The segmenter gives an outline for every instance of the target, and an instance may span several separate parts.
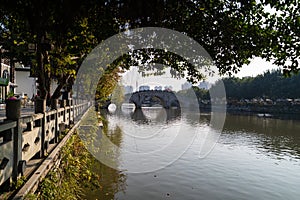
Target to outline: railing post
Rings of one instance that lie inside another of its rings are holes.
[[[21,160],[22,148],[22,133],[20,121],[20,119],[19,117],[16,121],[17,123],[16,127],[13,130],[13,149],[14,155],[13,164],[13,168],[12,177],[13,181],[17,181],[17,180],[19,173],[19,161]]]
[[[54,141],[56,144],[59,140],[58,124],[58,110],[56,110],[54,117],[55,115],[55,131],[54,129],[55,132],[55,136]]]
[[[55,115],[54,113],[55,121],[55,130],[54,130],[55,132],[54,143],[57,143],[59,139],[58,124],[58,112],[57,107],[58,103],[58,99],[52,99],[51,104],[51,110],[56,110]]]
[[[69,104],[70,108],[69,113],[69,122],[70,126],[72,124],[74,124],[74,120],[73,115],[74,117],[73,112],[73,100],[71,99],[69,99]]]
[[[70,127],[71,123],[71,101],[72,100],[68,99],[66,100],[68,109],[66,109],[68,116],[68,124]]]
[[[7,102],[6,113],[6,120],[10,121],[8,120],[16,121],[16,127],[12,129],[13,141],[13,163],[12,180],[16,182],[19,174],[19,161],[21,160],[22,152],[22,130],[20,120],[21,114],[20,112],[21,104],[20,100],[12,100],[14,101]]]
[[[60,102],[60,108],[62,108],[66,106],[66,100],[64,99],[63,98]]]
[[[64,108],[63,113],[63,122],[66,123],[66,108]]]
[[[35,113],[45,113],[46,111],[46,100],[44,99],[37,98],[35,101]]]
[[[41,144],[40,157],[44,157],[45,155],[45,143],[46,127],[46,114],[45,116],[46,108],[46,100],[44,99],[36,99],[35,112],[36,113],[41,113],[43,114],[43,118],[39,120],[41,120]]]
[[[78,115],[78,109],[79,105],[78,102],[77,102],[75,110],[75,117],[79,116]]]
[[[51,102],[51,110],[56,110],[57,109],[58,99],[52,99]]]
[[[72,115],[73,121],[74,124],[75,122],[75,107],[76,105],[73,100],[72,105],[72,113],[73,117]]]

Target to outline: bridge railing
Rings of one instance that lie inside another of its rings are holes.
[[[45,156],[55,145],[60,139],[60,133],[63,131],[74,122],[75,118],[82,114],[85,110],[91,106],[90,102],[78,101],[76,105],[67,106],[53,110],[48,111],[44,113],[34,114],[30,116],[21,117],[16,120],[5,120],[0,123],[0,186],[9,185],[9,182],[17,180],[20,175],[24,175],[27,163],[32,159],[36,157],[41,158]]]

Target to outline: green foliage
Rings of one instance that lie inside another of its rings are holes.
[[[196,95],[199,100],[206,100],[210,99],[209,91],[195,86],[192,87],[192,88],[194,91]]]
[[[114,103],[118,105],[121,105],[123,103],[124,99],[124,89],[123,85],[122,85],[119,83],[118,83],[115,88],[113,92],[112,93],[111,99],[112,103]]]
[[[125,20],[130,21],[131,27],[154,26],[170,28],[185,33],[200,43],[209,53],[218,67],[220,72],[229,74],[237,72],[242,65],[249,63],[249,59],[255,56],[262,57],[277,64],[285,69],[284,73],[289,74],[299,70],[298,61],[299,63],[299,21],[300,9],[298,0],[286,1],[282,0],[276,1],[259,1],[251,0],[247,1],[235,0],[228,0],[222,1],[218,0],[202,1],[187,1],[157,0],[146,3],[142,3],[138,0],[133,0],[129,1],[125,1],[119,15]],[[113,1],[108,5],[114,5]],[[267,7],[273,9],[271,12]]]
[[[24,176],[21,176],[17,181],[12,183],[11,187],[17,190],[17,189],[21,188],[21,185],[22,187],[27,180],[28,179]]]
[[[28,194],[23,198],[26,200],[36,200],[38,198],[36,194],[28,193],[30,194]]]
[[[14,97],[14,91],[9,91],[7,95],[7,99],[8,98]]]
[[[123,71],[121,68],[117,67],[113,68],[108,68],[104,73],[99,80],[96,91],[96,93],[95,97],[97,100],[104,101],[108,100],[114,90],[117,86],[121,76],[120,75],[121,71],[122,73]]]
[[[248,64],[253,57],[261,57],[282,67],[284,74],[288,76],[299,71],[299,57],[300,9],[298,0],[284,1],[285,0],[273,1],[264,0],[260,1],[250,0],[246,1],[234,0],[189,1],[155,0],[147,1],[134,0],[72,1],[68,0],[38,1],[33,0],[19,1],[3,0],[0,5],[0,43],[7,52],[3,56],[20,61],[26,65],[31,63],[37,76],[42,97],[46,97],[50,90],[50,83],[53,79],[57,81],[58,87],[52,98],[57,98],[61,89],[65,86],[69,91],[75,78],[78,67],[86,56],[98,43],[119,32],[129,28],[144,27],[163,27],[179,31],[191,37],[206,49],[212,58],[220,73],[225,74],[231,74],[237,72],[244,64]],[[145,51],[141,50],[123,58],[129,64],[140,63],[147,63],[151,54],[157,55],[152,61],[161,63],[172,67],[176,72],[172,71],[172,76],[183,77],[185,69],[188,73],[188,80],[192,82],[202,79],[203,75],[181,58],[169,52],[151,50]],[[114,86],[114,83],[109,83],[107,89],[99,99],[106,98]],[[36,52],[28,52],[27,47],[31,42],[37,45]],[[149,67],[145,65],[141,68],[141,73],[149,71]],[[103,84],[104,78],[99,88],[104,89]],[[269,7],[274,10],[270,12],[265,7]],[[95,66],[100,69],[105,66]],[[155,74],[161,74],[159,69]],[[112,69],[109,73],[116,73]]]
[[[1,31],[0,40],[2,48],[6,50],[3,56],[20,62],[26,66],[31,65],[31,69],[34,75],[38,77],[38,80],[41,98],[49,98],[51,80],[55,80],[58,85],[57,89],[53,94],[51,98],[55,99],[60,96],[60,92],[63,87],[68,90],[70,90],[76,74],[78,67],[87,53],[98,43],[94,41],[94,37],[90,30],[87,17],[81,11],[85,3],[67,2],[55,1],[50,3],[49,1],[28,1],[24,2],[14,1],[8,1],[4,0],[0,7],[1,16],[0,21],[1,24],[0,33]],[[36,44],[36,49],[32,52],[28,52],[28,44]]]
[[[300,92],[299,88],[300,82],[300,75],[293,75],[288,78],[283,77],[283,74],[278,69],[277,71],[267,72],[262,75],[258,75],[257,77],[233,78],[235,77],[227,78],[222,79],[225,87],[226,93],[228,99],[234,99],[238,100],[242,99],[263,98],[269,98],[274,100],[282,98],[300,98]]]
[[[81,140],[77,134],[74,134],[69,140],[62,150],[62,158],[60,166],[49,172],[45,178],[40,185],[37,194],[37,199],[82,199],[83,197],[82,188],[87,187],[100,187],[99,182],[100,177],[96,174],[92,173],[91,170],[92,166],[95,161],[91,154],[86,150]]]
[[[196,97],[197,97],[199,101],[204,100],[209,100],[210,98],[209,91],[204,89],[202,89],[196,86],[192,86],[191,88],[185,90],[181,90],[177,92],[176,93],[177,96],[179,96],[189,99],[194,99],[196,95]]]
[[[93,127],[89,129],[89,134],[86,129],[82,134],[80,131],[80,138],[85,137],[84,142],[86,146],[89,146],[89,150],[93,149],[94,155],[99,153],[99,151],[106,151],[102,153],[109,154],[113,157],[110,158],[115,158],[113,162],[115,162],[115,167],[109,167],[102,163],[97,161],[93,162],[91,170],[92,174],[97,174],[101,176],[100,181],[100,187],[92,187],[88,186],[84,187],[83,191],[86,195],[86,199],[116,199],[115,194],[122,191],[124,192],[126,185],[126,173],[116,169],[119,167],[119,151],[114,151],[114,146],[109,144],[111,143],[105,139],[105,135],[114,145],[120,146],[122,142],[123,134],[121,129],[117,126],[111,130],[109,127],[109,122],[106,117],[107,113],[108,115],[107,110],[101,110],[101,115],[95,115],[94,111],[90,110],[81,121],[81,125],[93,125]],[[101,137],[99,137],[99,133],[96,132],[96,130],[99,126],[99,121],[101,121],[103,126],[101,129]]]

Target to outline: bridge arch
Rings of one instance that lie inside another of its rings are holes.
[[[136,108],[140,108],[144,105],[148,105],[151,106],[156,103],[156,102],[152,100],[156,98],[159,99],[161,102],[162,106],[166,109],[168,109],[172,107],[180,108],[180,104],[176,96],[173,92],[169,91],[151,90],[145,90],[147,91],[142,91],[136,92],[132,94],[129,100],[129,103],[134,103],[136,107]]]

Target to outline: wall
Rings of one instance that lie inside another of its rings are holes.
[[[21,71],[18,69],[17,68],[15,73],[16,75],[16,83],[18,86],[16,89],[15,93],[18,94],[23,94],[21,93],[27,94],[28,98],[31,99],[36,93],[35,82],[35,78],[29,77],[30,73],[30,71]]]

